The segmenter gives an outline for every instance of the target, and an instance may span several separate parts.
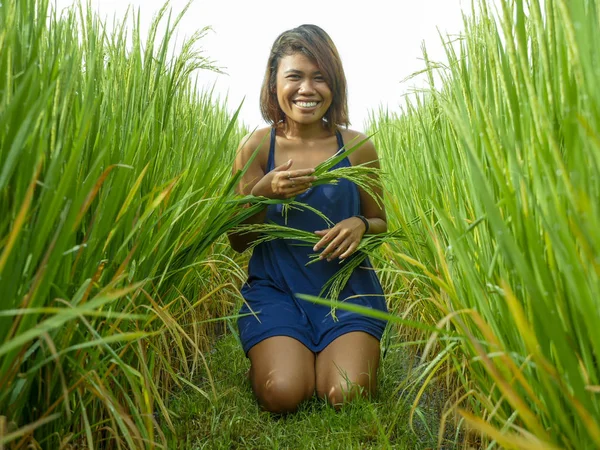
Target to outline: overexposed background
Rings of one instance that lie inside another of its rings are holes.
[[[457,35],[463,28],[463,7],[468,14],[471,0],[402,0],[396,1],[374,0],[357,2],[350,0],[302,0],[298,2],[265,0],[194,0],[178,28],[178,43],[204,26],[211,26],[212,30],[199,44],[207,56],[215,62],[226,74],[218,74],[205,71],[198,74],[201,84],[216,91],[222,97],[227,96],[228,109],[235,110],[244,99],[240,118],[251,128],[264,125],[259,110],[259,93],[271,44],[281,32],[305,23],[320,25],[332,38],[342,58],[348,83],[350,119],[354,129],[363,130],[370,111],[382,108],[397,112],[404,101],[403,95],[424,84],[424,76],[402,83],[404,78],[423,68],[421,45],[424,40],[431,60],[445,60],[440,35]],[[129,6],[140,13],[142,31],[147,30],[153,17],[164,4],[164,0],[90,0],[91,7],[110,24],[115,20],[122,20]],[[175,15],[182,11],[188,0],[171,0],[170,5]],[[76,0],[51,0],[59,10],[72,5]]]

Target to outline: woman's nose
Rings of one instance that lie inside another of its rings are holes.
[[[306,79],[300,84],[299,91],[302,92],[313,92],[314,90],[314,86],[312,80],[308,79]]]

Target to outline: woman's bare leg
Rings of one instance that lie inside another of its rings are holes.
[[[250,377],[253,389],[259,403],[265,410],[275,413],[285,413],[294,411],[302,401],[314,396],[315,387],[315,354],[297,340],[286,336],[276,336],[264,340],[251,348],[248,353],[251,362]]]
[[[332,342],[321,352],[316,356],[316,388],[318,397],[326,399],[331,404],[337,407],[359,395],[367,396],[375,393],[377,384],[376,373],[379,365],[380,351],[379,341],[370,334],[358,331],[345,334],[339,337]]]

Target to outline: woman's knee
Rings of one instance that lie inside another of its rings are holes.
[[[320,398],[325,399],[327,403],[335,407],[339,407],[347,403],[360,396],[365,397],[369,397],[375,394],[376,384],[376,380],[370,378],[365,376],[361,376],[354,378],[339,378],[332,382],[325,383],[317,388],[317,394]]]
[[[253,385],[256,397],[263,408],[268,411],[274,413],[286,413],[295,411],[301,402],[311,397],[314,392],[314,381],[303,379],[298,380],[294,378],[276,374],[272,374],[263,380],[254,380]]]

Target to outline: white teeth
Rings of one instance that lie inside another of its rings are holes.
[[[308,108],[315,107],[317,104],[317,102],[303,102],[297,101],[296,104],[301,107]]]

